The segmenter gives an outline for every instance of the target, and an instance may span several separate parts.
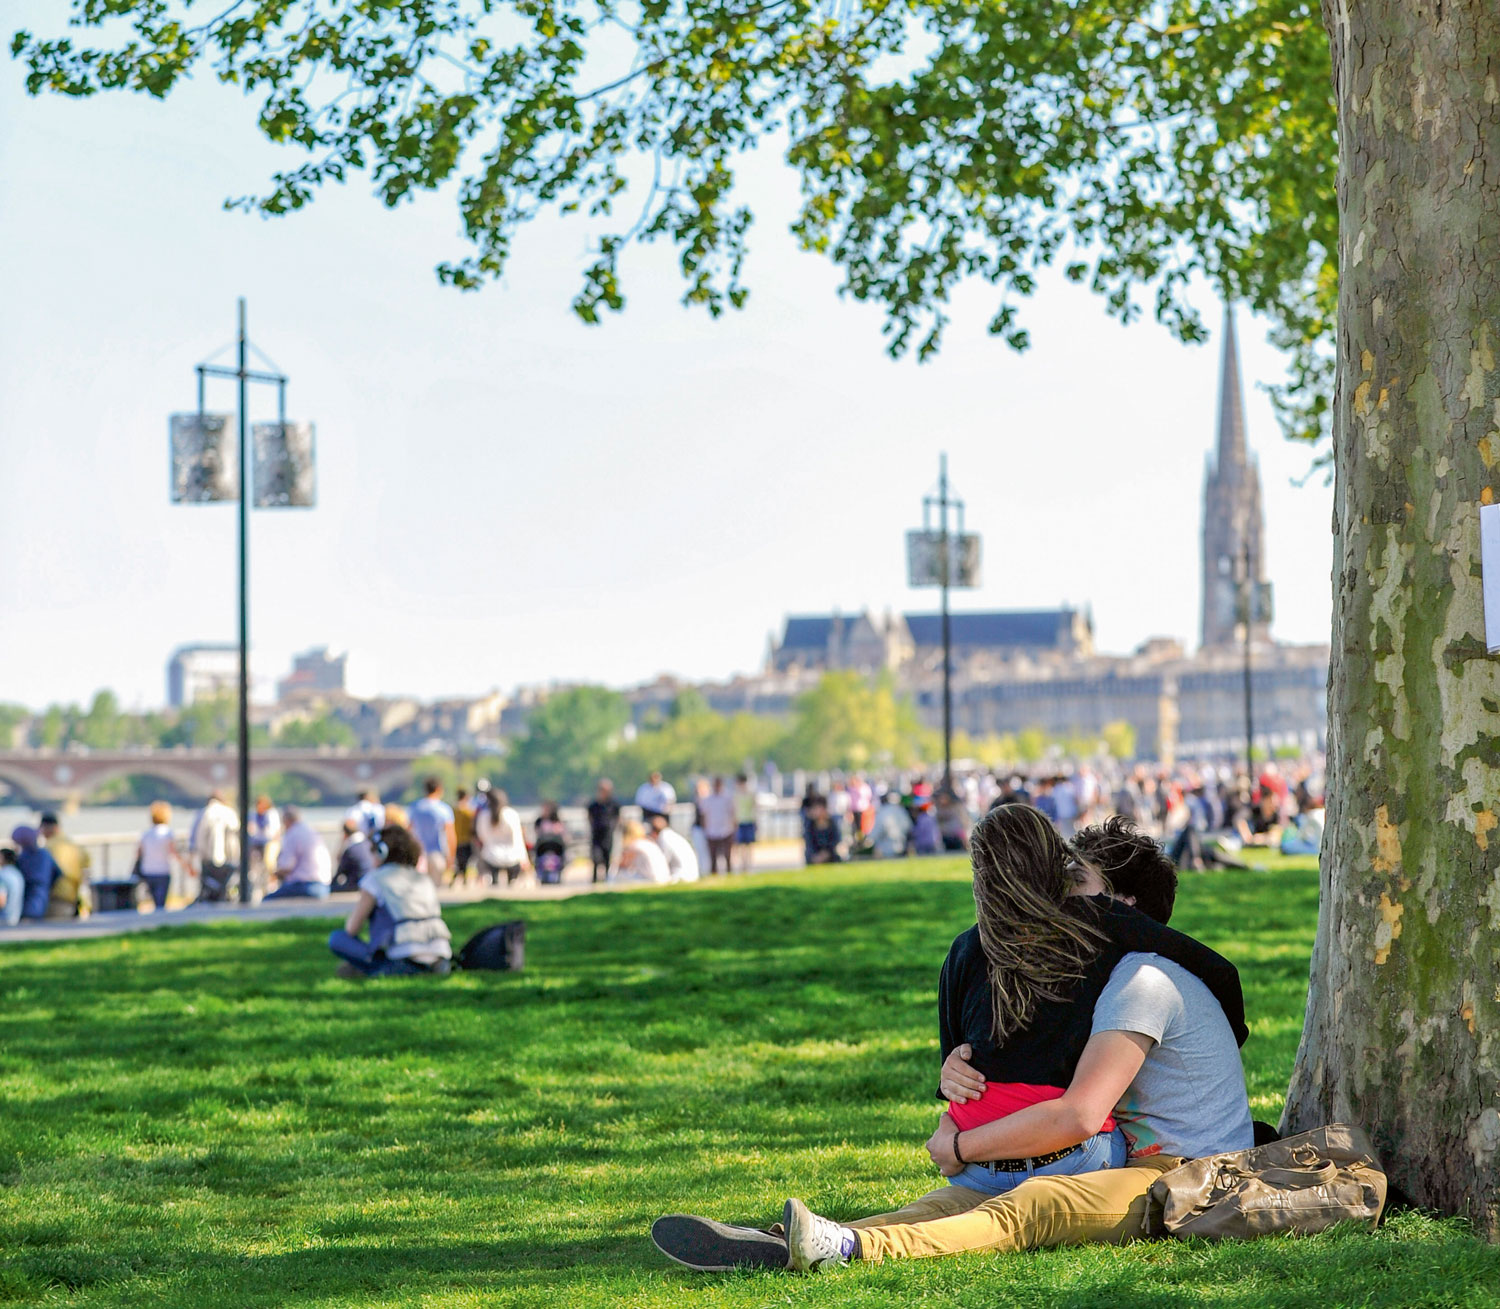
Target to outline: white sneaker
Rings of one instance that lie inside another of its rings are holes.
[[[857,1240],[853,1230],[811,1212],[800,1199],[788,1199],[784,1208],[783,1222],[789,1255],[789,1266],[794,1270],[808,1272],[843,1266],[857,1247]]]

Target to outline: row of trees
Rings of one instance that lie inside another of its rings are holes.
[[[897,693],[889,678],[871,681],[855,672],[831,672],[795,703],[789,718],[716,713],[696,690],[683,691],[664,714],[632,728],[630,705],[622,694],[598,685],[569,688],[546,699],[532,714],[526,733],[509,750],[458,764],[441,754],[419,761],[416,772],[436,774],[451,784],[476,773],[498,779],[516,799],[577,798],[590,793],[598,776],[609,775],[623,788],[634,788],[656,768],[678,783],[696,774],[731,774],[769,759],[786,771],[906,769],[941,759],[941,737],[921,724],[911,701]],[[202,701],[178,710],[135,713],[122,711],[113,692],[101,689],[87,707],[54,704],[35,716],[20,706],[0,705],[0,740],[51,749],[76,745],[98,750],[230,746],[235,740],[237,712],[233,696]],[[1039,728],[977,738],[961,732],[953,739],[953,756],[994,769],[1032,766],[1054,753],[1082,759],[1103,752],[1122,759],[1134,756],[1135,733],[1128,723],[1109,723],[1098,735],[1049,735]],[[252,727],[252,745],[293,748],[352,747],[358,743],[350,726],[331,714],[283,723],[274,733]],[[276,794],[304,802],[316,798],[305,779],[288,778]],[[101,800],[135,801],[147,792],[127,778]]]
[[[47,749],[81,746],[98,750],[189,747],[216,748],[234,743],[237,732],[237,700],[229,695],[200,701],[176,710],[129,712],[121,709],[116,693],[104,688],[95,694],[88,706],[52,704],[37,715],[17,704],[0,704],[0,746],[21,745]],[[349,725],[328,714],[285,723],[273,733],[262,727],[251,727],[252,744],[298,748],[357,745],[357,739]]]
[[[550,697],[533,712],[525,733],[493,771],[518,799],[573,798],[589,793],[598,777],[609,775],[623,791],[637,786],[655,768],[675,783],[700,774],[729,774],[769,759],[782,769],[833,770],[908,769],[941,759],[940,735],[922,725],[910,700],[898,694],[889,679],[870,680],[852,671],[830,672],[795,702],[788,718],[716,713],[695,690],[681,693],[663,717],[630,731],[630,708],[624,697],[603,687],[574,687]],[[1135,734],[1124,722],[1109,725],[1097,736],[1050,737],[1039,729],[977,739],[961,733],[954,738],[954,755],[996,768],[1033,765],[1054,751],[1085,758],[1104,752],[1126,759],[1134,754]]]

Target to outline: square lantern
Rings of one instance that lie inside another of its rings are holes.
[[[252,446],[254,457],[254,504],[256,508],[277,507],[313,507],[316,501],[315,464],[315,437],[313,424],[306,422],[262,422],[252,426]]]
[[[924,529],[907,532],[908,585],[914,588],[940,586],[943,582],[943,535],[939,531]],[[957,589],[968,589],[980,586],[980,539],[978,534],[950,532],[948,536],[948,586]]]
[[[170,420],[171,477],[171,501],[182,504],[230,502],[238,499],[238,455],[236,434],[231,424],[231,414],[199,413],[173,414]]]

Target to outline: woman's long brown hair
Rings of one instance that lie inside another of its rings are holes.
[[[1026,1026],[1040,1002],[1062,999],[1068,983],[1081,978],[1106,938],[1081,912],[1085,902],[1068,894],[1082,871],[1073,852],[1041,812],[1027,805],[1009,804],[992,809],[972,830],[971,847],[979,938],[986,957],[993,999],[993,1034],[998,1043]]]

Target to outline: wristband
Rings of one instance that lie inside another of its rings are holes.
[[[963,1158],[959,1148],[959,1139],[962,1129],[955,1128],[952,1143],[952,1149],[956,1162],[965,1167],[968,1167],[968,1161]]]

